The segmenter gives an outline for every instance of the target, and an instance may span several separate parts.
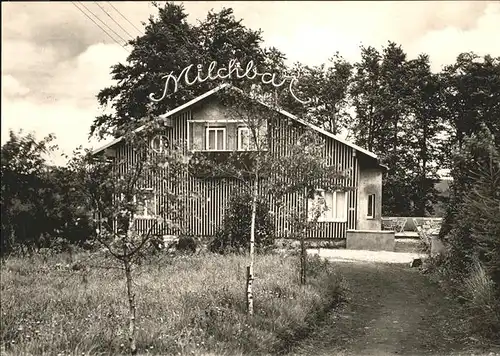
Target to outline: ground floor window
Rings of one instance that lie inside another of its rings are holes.
[[[314,198],[309,200],[308,209],[310,221],[311,220],[318,216],[318,221],[325,222],[347,222],[347,193],[343,191],[336,191],[330,192],[322,190],[317,190]]]
[[[156,196],[152,188],[145,188],[141,193],[139,197],[134,197],[134,200],[137,205],[137,208],[135,218],[154,218],[156,215]]]
[[[375,194],[369,194],[368,197],[367,217],[373,219],[375,216]]]

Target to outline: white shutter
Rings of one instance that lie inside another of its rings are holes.
[[[337,220],[342,221],[346,221],[347,205],[347,201],[346,192],[338,191],[335,194],[335,212],[334,219]]]
[[[324,193],[325,204],[324,211],[322,215],[323,220],[329,221],[330,220],[334,219],[335,215],[336,208],[335,201],[335,193],[333,192],[328,192]]]

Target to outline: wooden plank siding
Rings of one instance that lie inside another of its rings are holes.
[[[231,196],[242,189],[241,182],[235,179],[220,179],[200,180],[189,176],[186,171],[185,183],[188,190],[192,191],[203,192],[202,198],[186,201],[183,226],[185,232],[191,236],[206,237],[213,236],[218,227],[222,226],[224,213]],[[325,142],[324,157],[328,157],[329,164],[334,165],[338,164],[341,169],[351,171],[349,178],[338,182],[344,186],[356,188],[358,181],[359,166],[354,149],[329,137],[324,136]],[[304,128],[300,123],[289,124],[290,119],[284,117],[268,122],[268,136],[270,144],[270,150],[277,156],[285,154],[290,146],[295,143]],[[356,229],[357,189],[347,192],[348,205],[347,222],[321,222],[319,230],[310,233],[310,238],[344,239],[346,234],[346,229]],[[189,108],[177,114],[172,119],[173,126],[163,133],[171,140],[185,142],[184,148],[187,149],[188,131],[188,121],[193,119],[193,112]],[[275,232],[277,237],[287,237],[287,231],[290,231],[290,226],[285,216],[275,209],[270,198],[270,206],[273,214],[275,225]],[[120,143],[116,148],[116,157],[117,161],[133,162],[134,156],[132,148]],[[149,184],[154,191],[160,192],[163,187],[163,174],[150,178]],[[150,229],[153,224],[153,219],[136,219],[136,228],[143,231]],[[301,192],[286,197],[285,204],[289,206],[297,206]],[[156,226],[151,232],[157,235],[167,235],[172,233],[161,226]],[[157,199],[157,210],[164,202]]]

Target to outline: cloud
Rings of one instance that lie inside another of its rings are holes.
[[[9,129],[33,132],[39,140],[51,133],[56,134],[56,140],[62,151],[69,153],[81,143],[85,146],[98,145],[95,141],[88,142],[87,138],[92,120],[102,112],[98,107],[96,97],[99,90],[113,83],[110,76],[110,67],[119,62],[123,62],[128,54],[121,45],[114,42],[70,3],[3,3],[2,4],[2,99],[2,144],[7,140]],[[97,14],[99,9],[96,4],[86,3],[87,7]],[[62,158],[56,157],[56,163],[63,163]],[[149,8],[144,3],[135,7]],[[148,15],[143,14],[143,20]]]
[[[488,11],[499,3],[488,1],[436,2],[299,2],[186,2],[185,6],[191,22],[205,18],[207,11],[213,8],[217,11],[225,7],[233,7],[236,18],[244,18],[243,24],[254,29],[262,28],[266,46],[276,46],[286,54],[290,63],[298,61],[311,65],[323,63],[337,51],[347,59],[355,62],[360,56],[359,44],[369,45],[379,48],[386,45],[388,40],[401,44],[411,57],[423,52],[428,53],[438,69],[444,60],[451,64],[459,52],[463,51],[464,46],[459,45],[460,36],[482,36],[484,41],[494,42],[494,29],[482,26],[485,16],[490,16],[496,23],[500,23],[498,14],[487,15]],[[481,50],[475,41],[471,40],[465,50]],[[453,53],[452,55],[443,57],[442,52]],[[451,42],[446,43],[448,36],[453,37]]]
[[[80,11],[76,6],[85,11],[84,6],[102,19],[106,16],[96,4],[87,3],[76,5],[71,2],[26,2],[20,3],[2,2],[3,13],[9,16],[2,15],[2,27],[4,38],[11,40],[23,40],[44,48],[48,47],[57,49],[58,60],[66,60],[76,56],[84,51],[89,46],[96,43],[115,43],[107,35]]]
[[[474,1],[448,2],[275,2],[184,2],[189,21],[194,24],[197,19],[204,19],[210,9],[219,10],[223,7],[233,7],[236,19],[242,18],[245,26],[254,29],[262,29],[266,45],[276,47],[286,54],[290,62],[300,61],[310,65],[323,63],[337,51],[350,61],[359,60],[359,43],[379,48],[391,40],[400,43],[411,59],[423,52],[429,54],[433,68],[437,71],[442,65],[453,63],[460,52],[469,51],[500,56],[500,42],[497,37],[500,32],[500,6],[498,2]],[[109,67],[126,59],[127,52],[110,38],[70,2],[2,2],[2,100],[2,142],[8,134],[8,128],[34,130],[39,137],[54,132],[60,146],[69,152],[80,144],[87,144],[87,136],[91,123],[100,110],[95,97],[99,90],[112,84]],[[142,31],[141,22],[157,12],[149,2],[114,2],[114,6]],[[140,32],[123,19],[110,5],[103,2],[102,6],[134,37]],[[126,36],[107,16],[96,3],[87,2],[85,6],[117,31]]]
[[[30,89],[23,85],[15,78],[11,75],[6,75],[2,74],[2,98],[7,100],[11,97],[20,97],[24,96],[30,92]]]
[[[466,30],[451,26],[449,26],[441,30],[429,31],[411,45],[410,52],[415,55],[419,52],[425,52],[431,55],[433,71],[440,70],[443,66],[454,62],[459,53],[472,51],[482,56],[488,54],[495,56],[500,56],[500,42],[497,35],[500,34],[500,3],[492,3],[487,6],[482,14],[477,20],[475,26]]]
[[[71,61],[63,62],[56,67],[58,75],[47,81],[44,93],[47,97],[41,98],[40,93],[33,94],[16,79],[11,75],[2,75],[2,93],[4,105],[2,105],[2,143],[8,139],[8,130],[12,129],[17,132],[20,128],[35,132],[36,138],[41,139],[51,133],[55,134],[57,142],[63,152],[69,153],[80,144],[85,146],[98,145],[96,141],[88,142],[87,138],[91,124],[96,116],[103,112],[98,108],[97,101],[95,97],[99,90],[114,83],[109,76],[110,66],[124,60],[125,54],[122,47],[115,44],[98,44],[90,46],[87,50]],[[56,163],[62,163],[61,158],[56,158]]]
[[[80,144],[88,146],[87,137],[88,133],[89,121],[96,113],[91,110],[84,110],[75,108],[71,103],[67,103],[47,104],[41,105],[19,100],[2,106],[2,144],[8,139],[8,129],[18,132],[21,129],[28,132],[33,132],[39,141],[50,134],[55,134],[57,143],[63,151],[69,153]],[[56,163],[63,163],[60,158]]]
[[[96,94],[103,88],[113,84],[110,73],[112,66],[120,62],[124,62],[128,53],[120,46],[116,44],[96,44],[90,46],[82,54],[70,61],[60,63],[57,67],[57,76],[53,77],[50,83],[50,93],[58,100],[74,100],[83,103],[97,105]]]

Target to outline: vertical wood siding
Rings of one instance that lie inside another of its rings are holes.
[[[195,199],[186,199],[183,228],[186,234],[202,237],[213,236],[218,228],[222,225],[225,210],[232,195],[242,190],[241,182],[233,179],[217,179],[201,180],[190,177],[186,172],[185,181],[187,189],[193,192],[201,192],[200,196]],[[357,189],[359,167],[353,148],[325,136],[325,148],[323,154],[331,165],[338,165],[341,170],[350,170],[350,174],[348,179],[336,181],[337,183],[354,189],[347,192],[348,207],[347,216],[347,222],[321,222],[317,230],[310,233],[311,238],[345,239],[346,229],[356,229]],[[269,122],[268,131],[270,142],[270,150],[277,156],[286,154],[289,147],[294,144],[304,129],[299,123],[290,124],[290,120],[284,117]],[[163,133],[172,140],[182,142],[187,146],[188,134],[188,120],[192,120],[192,113],[190,109],[178,114],[172,118],[173,126]],[[270,204],[274,218],[276,236],[286,237],[291,228],[286,216],[282,213],[282,209],[276,210],[271,197]],[[129,146],[121,144],[116,149],[116,155],[117,161],[134,162],[133,150]],[[164,183],[162,174],[155,177],[151,176],[148,183],[154,191],[161,192]],[[152,219],[136,219],[136,229],[143,231],[148,231],[155,225]],[[301,198],[300,193],[289,194],[285,199],[285,206],[290,207],[297,207]],[[159,235],[172,234],[160,224],[152,229],[153,233]],[[157,209],[165,204],[159,193],[157,200]],[[119,166],[118,170],[123,174],[124,166]]]

